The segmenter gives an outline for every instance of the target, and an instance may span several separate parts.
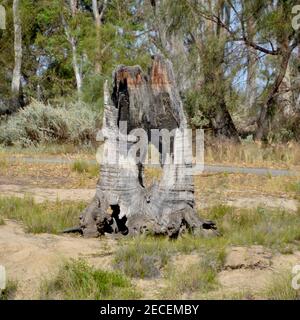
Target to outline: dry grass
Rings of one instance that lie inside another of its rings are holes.
[[[205,150],[205,162],[210,163],[235,164],[244,166],[284,168],[287,168],[300,165],[300,145],[296,143],[290,142],[286,144],[281,144],[265,146],[260,143],[249,142],[245,141],[238,145],[231,142],[214,140],[207,144]]]
[[[222,193],[226,194],[235,193],[246,196],[252,194],[282,196],[288,195],[292,198],[298,197],[300,191],[299,184],[300,176],[275,176],[265,175],[267,176],[260,175],[260,176],[252,174],[235,174],[221,173],[219,174],[206,174],[194,177],[194,181],[196,189],[196,196],[205,193],[212,195],[216,193]]]
[[[264,292],[262,293],[265,298],[271,300],[300,300],[300,290],[295,290],[292,286],[292,280],[293,274],[290,272],[292,271],[288,269],[274,274],[272,278],[269,282]]]
[[[188,264],[183,268],[179,268],[170,263],[165,271],[166,280],[168,284],[166,289],[162,293],[162,297],[171,299],[178,298],[182,298],[182,295],[186,294],[190,294],[194,292],[201,293],[206,293],[217,289],[219,285],[217,279],[217,274],[222,270],[225,260],[226,255],[225,252],[225,248],[221,243],[219,244],[209,250],[205,250],[203,246],[198,248],[197,252],[199,253],[199,262]]]
[[[35,158],[44,157],[65,157],[77,159],[94,159],[96,152],[96,147],[88,145],[61,144],[54,144],[48,143],[50,144],[40,144],[37,146],[29,146],[25,148],[20,146],[4,147],[0,145],[0,157],[7,157],[11,156],[16,157],[31,157]]]
[[[89,175],[87,176],[91,178],[100,176],[99,175],[100,169],[98,164],[92,164],[86,161],[82,160],[76,160],[71,166],[72,171],[76,172],[80,174],[84,174]]]
[[[6,166],[0,166],[0,175],[2,180],[2,184],[13,184],[15,179],[19,183],[17,184],[31,185],[48,188],[94,188],[98,179],[99,167],[95,165],[88,165],[88,169],[87,172],[79,172],[73,169],[72,164],[67,163],[65,164],[59,164],[55,163],[51,164],[47,163],[28,163],[21,161],[14,161],[12,162],[7,162]]]

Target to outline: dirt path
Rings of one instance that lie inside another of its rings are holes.
[[[90,201],[93,197],[95,193],[95,189],[58,189],[34,187],[23,185],[0,185],[0,196],[5,197],[10,196],[14,196],[22,198],[26,196],[31,196],[38,203],[46,201],[58,201],[56,200],[65,201]],[[211,207],[217,204],[222,204],[239,208],[249,208],[266,207],[276,209],[276,208],[289,211],[297,211],[298,207],[298,202],[294,199],[292,199],[281,197],[258,195],[250,195],[248,192],[247,196],[243,196],[234,194],[218,196],[217,202],[215,199],[210,199],[204,195],[201,195],[201,199],[197,203],[198,209],[203,209]]]
[[[38,203],[46,201],[54,201],[58,200],[63,201],[90,201],[93,197],[95,193],[95,189],[60,189],[44,188],[34,187],[23,185],[15,185],[13,184],[9,185],[3,184],[5,185],[0,185],[0,196],[14,196],[22,198],[25,196],[31,196]]]
[[[295,171],[283,169],[263,168],[256,168],[244,167],[221,165],[212,165],[204,164],[204,173],[237,173],[250,174],[261,175],[284,176],[295,176],[300,174]],[[71,164],[76,160],[72,159],[55,157],[47,158],[20,157],[9,157],[7,161],[23,161],[27,163],[38,163],[61,164]],[[94,164],[97,162],[94,160],[84,160],[89,163]],[[201,172],[198,173],[201,174]]]

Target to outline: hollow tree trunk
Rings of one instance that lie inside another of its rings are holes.
[[[114,142],[118,140],[128,139],[130,146],[134,146],[139,139],[131,133],[127,139],[127,133],[132,129],[143,128],[148,134],[150,129],[175,129],[173,152],[176,156],[182,147],[181,141],[182,137],[181,132],[187,128],[187,123],[183,110],[183,105],[177,90],[171,63],[160,56],[155,56],[149,74],[145,75],[139,66],[130,67],[120,66],[115,70],[113,92],[110,100],[106,83],[104,90],[104,115],[102,133],[104,140],[104,149],[100,172],[101,177],[97,184],[96,194],[90,205],[86,208],[80,217],[80,227],[84,236],[98,236],[107,233],[137,234],[146,232],[176,237],[186,229],[196,233],[205,229],[215,229],[214,223],[210,221],[205,221],[199,218],[195,208],[193,179],[191,163],[187,162],[174,163],[166,161],[162,166],[163,174],[161,181],[147,188],[143,184],[143,161],[137,164],[130,153],[118,153],[119,160],[116,164],[112,164],[112,156],[116,150],[120,152],[119,145]],[[127,121],[128,130],[118,135],[121,125],[121,121]],[[170,160],[171,154],[167,153],[165,158]]]

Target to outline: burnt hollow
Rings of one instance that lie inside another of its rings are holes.
[[[118,231],[119,232],[124,235],[127,235],[128,233],[128,229],[126,225],[127,220],[126,216],[124,216],[121,218],[119,218],[120,210],[120,206],[118,205],[111,205],[112,213],[112,217],[115,221],[117,225]]]

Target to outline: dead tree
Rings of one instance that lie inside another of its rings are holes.
[[[147,133],[151,129],[175,129],[174,144],[174,154],[182,144],[177,142],[182,138],[181,132],[187,127],[187,121],[183,111],[183,105],[177,90],[171,63],[160,56],[155,56],[148,74],[144,74],[139,66],[128,67],[120,66],[114,71],[114,84],[111,98],[109,98],[107,84],[104,90],[104,113],[102,133],[104,141],[104,152],[100,170],[100,178],[97,184],[95,197],[80,217],[80,229],[84,236],[93,237],[109,233],[133,234],[148,233],[160,235],[166,235],[172,238],[176,237],[185,230],[198,233],[205,229],[215,229],[214,223],[200,219],[195,209],[194,189],[191,163],[175,164],[171,161],[162,164],[163,175],[161,180],[148,188],[144,187],[143,176],[143,162],[136,163],[130,154],[119,155],[118,164],[112,165],[110,157],[106,152],[116,151],[116,144],[112,143],[118,134],[121,121],[127,121],[128,126],[124,136],[119,135],[118,139],[126,138],[130,146],[134,146],[138,140],[136,136],[127,136],[127,133],[136,128],[143,128]],[[165,159],[170,158],[171,154],[165,154]]]

